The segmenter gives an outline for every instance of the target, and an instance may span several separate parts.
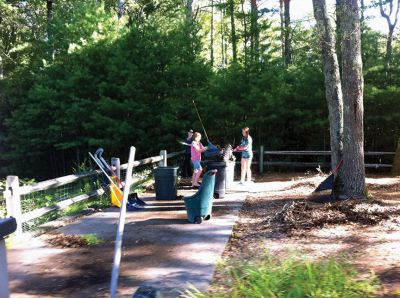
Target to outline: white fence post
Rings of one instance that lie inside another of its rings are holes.
[[[18,176],[7,176],[6,181],[6,200],[7,216],[11,216],[15,218],[17,224],[16,235],[21,237],[22,233],[22,213],[20,196],[19,189],[19,180]]]
[[[162,167],[167,167],[167,150],[161,150],[160,153],[160,155],[163,159],[160,161],[159,166]]]
[[[262,145],[260,146],[259,157],[259,172],[262,174],[264,171],[264,146]]]

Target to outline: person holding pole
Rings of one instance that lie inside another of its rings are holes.
[[[193,141],[191,145],[191,160],[194,168],[192,180],[192,187],[199,187],[199,180],[202,172],[201,159],[201,153],[207,150],[207,147],[204,147],[200,141],[201,139],[201,135],[198,131],[193,134]]]
[[[181,143],[185,145],[184,162],[183,160],[182,170],[182,174],[181,172],[182,177],[186,178],[188,177],[192,177],[193,172],[191,162],[191,146],[193,139],[193,131],[191,128],[187,133],[187,138]]]
[[[253,156],[252,146],[253,142],[252,138],[249,134],[249,127],[244,127],[242,130],[242,135],[241,144],[234,149],[234,152],[242,151],[241,164],[241,177],[240,184],[244,184],[246,176],[247,174],[247,182],[251,182],[252,175],[251,170],[251,164]]]

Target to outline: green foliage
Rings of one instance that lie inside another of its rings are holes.
[[[86,234],[80,235],[80,238],[87,244],[85,245],[92,246],[97,245],[103,242],[104,241],[100,238],[99,238],[97,234],[92,233],[90,234]]]
[[[203,294],[196,290],[188,291],[186,297],[278,297],[355,297],[377,297],[377,280],[373,274],[368,277],[361,280],[358,276],[357,272],[348,264],[331,259],[324,261],[319,261],[299,260],[295,258],[290,258],[282,260],[278,260],[268,255],[264,260],[255,264],[247,264],[235,266],[230,272],[232,282],[225,285],[229,290],[210,295]]]
[[[259,16],[257,29],[251,26],[251,12],[242,9],[241,2],[233,1],[238,50],[238,64],[231,64],[230,16],[224,4],[214,3],[214,64],[210,64],[210,7],[206,6],[194,13],[194,23],[187,23],[185,2],[177,0],[154,0],[126,1],[123,19],[117,20],[115,1],[72,1],[60,0],[53,3],[52,18],[48,19],[45,1],[0,1],[0,54],[4,62],[5,79],[0,81],[0,123],[1,175],[16,174],[20,176],[44,179],[68,174],[87,157],[87,152],[103,146],[107,156],[118,156],[123,160],[128,154],[128,148],[133,144],[137,149],[137,158],[158,154],[160,149],[177,150],[176,140],[183,138],[188,127],[202,131],[191,101],[195,99],[212,142],[222,145],[226,142],[240,141],[240,127],[249,126],[256,146],[262,144],[268,149],[329,150],[329,129],[322,68],[316,31],[299,23],[293,24],[291,33],[293,53],[293,63],[287,68],[282,63],[279,25],[268,12]],[[365,124],[366,150],[393,151],[399,134],[400,62],[400,48],[396,39],[393,44],[393,62],[389,73],[383,68],[385,36],[366,27],[363,30],[363,55],[365,79]],[[259,31],[259,50],[254,48],[255,29]]]

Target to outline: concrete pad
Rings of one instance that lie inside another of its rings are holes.
[[[128,212],[125,226],[119,282],[119,297],[130,297],[140,285],[151,285],[161,290],[162,297],[176,297],[191,285],[202,291],[206,290],[212,278],[216,264],[220,258],[229,239],[231,231],[248,192],[229,192],[224,199],[214,200],[212,219],[201,224],[190,224],[186,218],[186,211],[182,200],[170,201],[158,201],[153,197],[142,198],[148,203],[143,210]],[[46,236],[40,236],[32,247],[27,243],[23,246],[12,248],[9,252],[9,264],[11,297],[107,297],[109,285],[115,236],[119,213],[119,208],[110,208],[105,211],[86,216],[51,233],[56,234],[78,235],[94,233],[105,241],[96,247],[80,248],[54,248],[45,242]],[[181,195],[193,194],[193,191],[183,191]]]

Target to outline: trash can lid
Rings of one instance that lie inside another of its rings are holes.
[[[1,239],[7,236],[12,233],[16,230],[17,226],[15,218],[11,217],[10,218],[0,219],[0,239]]]

